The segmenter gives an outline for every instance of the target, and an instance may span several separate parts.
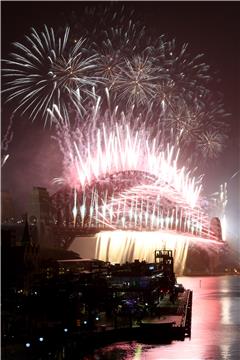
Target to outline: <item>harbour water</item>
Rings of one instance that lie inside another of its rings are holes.
[[[116,343],[97,350],[91,354],[84,357],[84,360],[143,360],[157,360],[178,359],[185,360],[189,359],[194,360],[236,360],[240,359],[240,276],[215,276],[213,277],[178,277],[178,283],[182,283],[185,287],[193,290],[192,328],[191,339],[186,339],[183,341],[173,341],[168,344],[154,345],[132,342]]]

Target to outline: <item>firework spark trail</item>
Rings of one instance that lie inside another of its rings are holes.
[[[1,158],[1,167],[3,167],[8,159],[9,158],[9,154],[5,154],[7,155],[2,155]]]
[[[8,149],[8,147],[11,142],[13,138],[13,132],[12,128],[13,122],[13,116],[11,116],[10,121],[9,123],[6,131],[1,142],[1,150],[7,151]]]
[[[13,138],[13,132],[12,128],[13,122],[13,116],[11,116],[10,119],[10,121],[6,131],[2,139],[1,144],[1,167],[3,167],[8,159],[10,155],[5,153],[8,151],[8,147],[11,142]]]

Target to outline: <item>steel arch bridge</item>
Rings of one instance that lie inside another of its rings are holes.
[[[171,186],[168,182],[159,180],[156,176],[144,171],[129,170],[127,171],[120,171],[100,177],[84,187],[75,188],[63,187],[51,196],[52,212],[52,219],[56,236],[63,247],[68,247],[72,240],[77,235],[86,235],[96,233],[103,231],[117,230],[134,231],[170,231],[179,234],[186,234],[193,238],[202,238],[214,240],[218,240],[218,237],[212,229],[209,218],[199,207],[192,209],[178,191]]]

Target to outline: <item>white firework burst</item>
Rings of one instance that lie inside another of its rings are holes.
[[[199,135],[197,142],[197,147],[201,152],[202,156],[206,159],[208,158],[212,159],[216,159],[222,150],[224,141],[224,136],[219,131],[215,130],[208,130]]]
[[[156,88],[159,77],[157,73],[157,69],[153,65],[151,59],[146,56],[137,56],[132,59],[132,61],[125,59],[123,66],[119,70],[119,75],[116,81],[116,88],[118,95],[119,100],[124,100],[127,104],[131,105],[135,105],[139,106],[144,104],[148,106],[151,102],[155,95]]]
[[[60,109],[66,110],[68,103],[72,103],[81,111],[84,107],[84,97],[91,95],[91,88],[96,84],[96,79],[92,75],[92,71],[95,66],[97,54],[89,57],[84,49],[85,39],[80,39],[72,48],[68,41],[70,28],[66,28],[63,37],[57,37],[52,28],[48,29],[45,25],[43,32],[38,33],[34,28],[29,36],[26,36],[26,44],[17,42],[13,44],[16,48],[16,52],[10,53],[10,60],[3,60],[7,63],[7,67],[3,69],[4,74],[3,76],[7,79],[4,83],[4,91],[7,96],[7,101],[13,102],[18,101],[18,105],[15,108],[14,112],[19,111],[22,113],[28,112],[33,121],[38,115],[42,116],[46,119],[48,114],[47,109],[51,109],[55,103]]]

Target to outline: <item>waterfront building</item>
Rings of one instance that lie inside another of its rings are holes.
[[[14,222],[15,216],[15,210],[14,208],[12,196],[10,192],[8,191],[1,191],[1,221],[2,225],[4,223]]]
[[[12,291],[15,293],[19,291],[24,292],[28,292],[34,275],[38,270],[39,252],[39,246],[32,239],[27,220],[21,224],[10,224],[2,225],[1,234],[2,271],[2,285],[3,295]]]
[[[40,246],[51,247],[52,240],[51,221],[51,203],[49,194],[46,188],[40,187],[33,187],[30,197],[30,201],[28,213],[28,219],[30,224],[36,225],[37,229],[38,241]]]

